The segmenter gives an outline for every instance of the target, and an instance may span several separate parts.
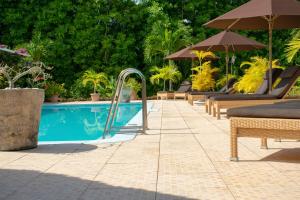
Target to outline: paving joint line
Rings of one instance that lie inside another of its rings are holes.
[[[224,134],[228,136],[230,136],[230,134],[228,134],[226,130],[221,128],[217,125],[210,119],[207,117],[200,114],[200,112],[197,112],[200,116],[210,123],[218,129]],[[245,144],[239,141],[238,140],[238,144],[244,147],[250,152],[258,157],[262,157],[261,156],[251,149]],[[267,162],[266,164],[270,166],[272,168],[277,172],[285,176],[281,171],[274,167],[271,163]]]
[[[218,169],[215,165],[213,161],[212,161],[210,157],[200,142],[195,135],[194,133],[193,136],[196,141],[200,147],[202,149],[209,160],[210,162],[213,166],[216,171],[222,180],[227,189],[230,193],[233,198],[236,199],[235,195],[233,193],[230,189],[228,185],[227,186],[226,182]],[[184,121],[187,126],[187,127],[191,128],[190,127],[186,122],[185,118],[182,116],[183,121]],[[197,114],[202,118],[203,118],[198,112]],[[181,112],[180,113],[181,115]]]
[[[57,164],[64,160],[66,157],[74,153],[78,150],[79,150],[79,148],[75,148],[72,152],[68,153],[67,153],[60,159],[51,165],[46,169],[43,171],[38,172],[38,175],[34,177],[28,181],[26,182],[33,182],[41,176],[48,173],[46,172]],[[16,190],[15,190],[11,193],[5,196],[5,200],[6,199],[13,196],[18,190],[17,188]],[[28,187],[29,184],[25,183],[26,184],[23,184],[23,186],[25,185],[26,186],[22,188],[24,188]],[[27,155],[31,154],[29,153],[27,154],[26,155]],[[80,147],[82,145],[81,143]],[[25,157],[25,155],[23,156]],[[34,171],[33,169],[32,171]]]
[[[120,143],[117,147],[112,153],[106,161],[102,166],[100,169],[92,179],[93,180],[90,180],[88,185],[86,187],[81,193],[77,199],[80,200],[78,199],[82,199],[82,197],[93,183],[94,181],[95,183],[95,178],[99,175],[107,164],[109,164],[109,162],[115,154],[124,143],[123,141],[122,143]]]
[[[163,105],[161,102],[161,111],[160,128],[159,141],[158,145],[159,144],[158,150],[159,154],[158,153],[157,169],[156,184],[155,194],[155,198],[153,199],[157,200],[158,188],[159,173],[160,169],[160,163],[161,147],[161,142],[162,132],[161,134],[162,127],[163,111]]]

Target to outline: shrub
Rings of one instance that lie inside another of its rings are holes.
[[[113,95],[115,91],[116,87],[116,81],[114,77],[112,76],[111,76],[108,81],[106,85],[104,86],[106,87],[100,86],[99,86],[97,90],[101,97],[108,98],[112,98]]]
[[[87,84],[85,87],[82,83],[82,77],[80,78],[78,78],[70,88],[70,93],[69,95],[73,98],[78,99],[82,99],[82,98],[86,99],[90,97],[90,91],[94,90],[92,84]]]
[[[130,78],[126,81],[125,86],[130,88],[136,92],[137,94],[140,90],[141,92],[142,86],[140,82],[139,82],[134,78]]]
[[[48,82],[47,84],[46,82],[45,89],[45,94],[46,98],[49,98],[56,95],[60,96],[64,94],[65,92],[64,84],[60,84],[53,82]]]
[[[269,66],[268,64],[269,62],[267,58],[257,57],[251,57],[250,62],[243,62],[240,67],[242,68],[246,66],[250,66],[249,68],[245,70],[245,74],[234,86],[237,91],[247,93],[254,93],[259,87],[262,83],[263,82],[263,78]],[[281,68],[278,64],[278,60],[274,60],[273,63],[273,68]]]
[[[215,83],[214,77],[215,73],[219,71],[219,69],[213,68],[212,69],[211,62],[206,62],[199,66],[192,69],[197,72],[196,75],[192,75],[192,88],[195,90],[203,91],[207,91],[214,90],[216,82]]]
[[[221,88],[225,86],[227,81],[227,76],[225,75],[223,76],[218,80],[216,84],[217,88]],[[236,78],[236,75],[230,74],[228,74],[228,80],[230,80],[232,78]]]

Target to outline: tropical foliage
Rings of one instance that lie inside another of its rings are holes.
[[[93,70],[88,70],[84,73],[82,82],[85,87],[88,83],[92,83],[93,87],[93,93],[96,93],[98,87],[102,84],[105,86],[108,82],[108,79],[106,74],[104,73],[98,73]]]
[[[115,78],[121,70],[128,67],[133,67],[143,71],[148,81],[152,74],[150,70],[152,65],[163,66],[167,64],[163,57],[167,54],[178,50],[183,47],[200,41],[216,33],[215,29],[207,29],[201,25],[206,22],[248,1],[249,0],[217,0],[191,0],[187,1],[177,0],[168,1],[164,0],[142,0],[138,1],[126,0],[103,1],[99,0],[49,0],[45,1],[37,0],[20,0],[16,1],[0,0],[0,44],[7,44],[10,48],[21,47],[27,47],[35,60],[42,60],[45,65],[53,67],[50,73],[56,83],[64,83],[68,97],[85,97],[92,88],[92,84],[82,85],[82,74],[89,69],[103,72]],[[276,49],[273,56],[279,59],[285,65],[287,61],[283,53],[286,46],[286,41],[290,36],[291,30],[274,31],[274,45]],[[266,56],[267,50],[237,53],[237,65],[252,56]],[[268,43],[268,32],[244,31],[241,33],[263,43]],[[190,62],[176,63],[180,72],[184,75],[183,79],[189,78]],[[15,62],[17,58],[7,58],[6,54],[0,52],[0,60],[8,63]],[[220,59],[215,65],[220,66],[220,73],[224,72],[224,59]],[[150,96],[156,89],[156,85],[149,85],[147,89]],[[17,86],[30,87],[29,83],[20,80]],[[237,74],[242,75],[244,69],[240,69]],[[36,49],[36,54],[31,53],[31,49]],[[1,88],[6,87],[8,84],[0,84]],[[294,61],[297,61],[297,54],[295,54]]]
[[[295,30],[293,37],[289,43],[288,42],[287,47],[285,51],[286,53],[286,55],[288,62],[292,62],[292,61],[296,56],[300,49],[300,30],[296,31]]]
[[[240,67],[243,68],[247,66],[250,67],[245,70],[245,75],[242,77],[240,79],[235,85],[235,89],[240,92],[250,93],[254,93],[262,83],[263,81],[264,76],[269,67],[269,61],[267,58],[257,57],[252,57],[251,56],[250,61],[246,61],[242,63]],[[281,68],[281,66],[279,66],[278,60],[273,60],[272,63],[273,68]]]
[[[47,82],[45,86],[45,94],[46,98],[49,98],[56,95],[59,96],[65,93],[65,91],[64,84],[59,84],[55,82],[51,81],[49,82]]]
[[[225,86],[227,82],[227,78],[226,74],[224,75],[223,75],[219,80],[218,79],[216,84],[217,88],[221,88]],[[232,78],[237,78],[237,76],[232,74],[228,74],[228,80],[230,80]]]
[[[152,64],[156,64],[155,60],[156,62],[160,57],[160,59],[181,48],[191,43],[191,27],[187,26],[181,21],[177,21],[171,22],[167,15],[163,11],[157,2],[154,2],[152,6],[149,9],[150,19],[155,20],[151,27],[150,33],[146,36],[145,41],[145,46],[144,51],[145,61]]]
[[[212,67],[210,61],[204,63],[200,66],[193,68],[193,70],[197,72],[195,75],[192,75],[192,87],[194,90],[203,91],[209,91],[214,90],[216,82],[215,80],[215,76],[219,69],[215,68]]]
[[[192,51],[193,53],[194,54],[197,56],[199,63],[200,67],[202,64],[203,60],[207,59],[208,58],[216,58],[216,56],[213,52],[207,51],[199,51],[196,50]]]
[[[141,91],[142,87],[141,83],[139,82],[134,78],[128,78],[128,80],[126,82],[125,86],[130,88],[136,92],[136,93],[140,91]]]
[[[169,81],[169,91],[173,90],[172,89],[172,83],[174,83],[178,82],[181,78],[182,77],[181,73],[177,70],[176,66],[172,65],[167,65],[162,68],[154,67],[152,67],[151,72],[154,73],[150,78],[151,83],[154,84],[159,84],[161,79],[162,81],[163,79],[163,91],[167,90],[166,89],[166,81]]]
[[[107,83],[103,86],[104,85],[99,85],[99,87],[97,89],[98,93],[102,96],[100,97],[108,98],[112,98],[113,95],[116,88],[116,79],[112,76],[110,76]]]

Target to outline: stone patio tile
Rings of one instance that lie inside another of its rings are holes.
[[[90,188],[86,191],[84,193],[79,199],[80,200],[106,200],[155,200],[155,191],[150,191],[138,189],[126,188],[117,188],[119,187],[110,189],[106,188],[96,189]]]
[[[223,171],[222,176],[226,184],[229,185],[237,186],[242,187],[263,187],[276,185],[277,186],[288,187],[292,187],[296,184],[293,180],[288,177],[287,177],[280,173],[273,170],[272,171],[266,170],[239,170],[238,173],[232,173],[224,172]]]
[[[177,120],[180,118],[168,118],[168,120],[163,120],[162,123],[161,129],[164,130],[173,129],[171,130],[182,129],[180,130],[184,129],[188,129],[187,125],[181,120],[182,121]],[[175,120],[170,120],[170,119],[174,119]]]
[[[276,170],[284,172],[285,171],[300,171],[300,164],[299,162],[285,161],[276,161],[276,160],[273,162],[269,162],[275,169],[276,167]]]
[[[158,168],[157,167],[157,163],[140,163],[138,164],[107,164],[99,174],[94,180],[96,182],[91,185],[91,188],[103,188],[120,187],[140,189],[145,189],[155,190],[156,185],[157,173]]]
[[[121,146],[118,150],[112,157],[109,161],[109,163],[138,163],[157,162],[158,157],[159,153],[159,144],[155,142],[147,142],[149,143],[135,144],[136,143],[130,144],[124,144],[124,146]]]
[[[146,134],[144,135],[140,135],[134,139],[135,140],[131,142],[140,143],[138,144],[142,143],[146,143],[148,142],[153,143],[151,142],[159,143],[160,139],[160,136],[158,135],[150,136]]]
[[[146,131],[146,134],[149,135],[160,135],[160,131],[161,133],[160,128],[158,129],[154,129],[156,128],[152,129],[151,127],[149,127],[150,129]]]
[[[177,176],[164,175],[164,176],[159,177],[158,184],[158,193],[156,199],[163,200],[177,200],[200,199],[212,199],[229,200],[234,199],[229,190],[225,187],[210,187],[216,185],[223,185],[222,182],[218,182],[220,179],[215,179],[216,183],[211,184],[206,180],[201,177]],[[176,198],[169,198],[163,194],[170,194],[180,196]],[[208,184],[205,183],[208,182]]]
[[[288,140],[281,142],[269,141],[269,150],[260,149],[260,139],[243,138],[239,139],[239,152],[240,162],[229,162],[230,150],[230,132],[229,121],[223,115],[220,121],[204,113],[204,106],[191,106],[185,101],[152,101],[154,105],[149,115],[149,129],[147,135],[139,135],[131,141],[112,144],[80,144],[40,145],[39,148],[20,152],[0,152],[0,199],[27,200],[94,199],[163,200],[218,199],[300,199],[300,171],[299,142]]]
[[[177,155],[168,155],[162,154],[161,156],[160,154],[159,168],[160,172],[164,174],[175,174],[173,175],[180,174],[197,174],[205,172],[208,173],[216,172],[215,168],[214,167],[210,161],[205,157],[204,156],[192,155],[181,157]]]
[[[285,171],[281,172],[282,174],[292,180],[297,184],[300,185],[300,170],[296,171]]]
[[[0,155],[0,166],[4,165],[19,159],[27,154],[26,152],[1,152]]]
[[[274,185],[270,185],[262,187],[233,187],[231,186],[229,187],[232,193],[236,199],[241,200],[263,199],[282,200],[290,200],[299,199],[300,197],[300,189],[298,186],[290,187],[286,186],[286,187],[277,186],[275,182]]]
[[[25,156],[7,165],[2,166],[3,169],[17,169],[32,170],[43,171],[47,169],[65,157],[67,155],[49,155],[37,154],[39,155],[34,154],[30,154],[30,155]]]
[[[38,177],[41,173],[42,172],[34,171],[29,171],[23,170],[5,169],[1,169],[1,174],[3,174],[0,179],[0,199],[6,200],[8,196],[13,194],[17,191],[23,188],[29,183]]]
[[[13,194],[6,198],[8,200],[18,200],[22,199],[27,200],[62,200],[73,199],[77,197],[88,187],[89,181],[78,178],[63,176],[65,175],[45,174],[46,175],[39,176],[36,180],[32,182],[28,182],[26,186],[21,188]]]
[[[167,128],[165,127],[161,129],[161,134],[192,134],[191,130],[188,128]]]

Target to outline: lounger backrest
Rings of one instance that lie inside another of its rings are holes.
[[[178,90],[176,91],[179,92],[187,92],[191,90],[192,84],[188,81],[184,81],[180,86]]]
[[[294,67],[290,67],[283,71],[279,77],[281,80],[278,84],[273,90],[271,94],[275,96],[277,96],[277,98],[283,98],[286,94],[291,88],[300,75],[300,68],[296,66],[292,66]]]
[[[264,76],[264,80],[260,87],[259,87],[255,93],[256,94],[267,94],[268,92],[268,86],[269,74],[269,70],[267,70]],[[275,68],[273,69],[272,70],[272,83],[274,83],[280,75],[282,73],[282,69]]]
[[[228,90],[226,86],[226,85],[218,91],[221,92],[226,92],[226,93],[231,91],[234,84],[237,80],[236,78],[230,78],[228,81],[228,85],[227,83],[228,87]]]

